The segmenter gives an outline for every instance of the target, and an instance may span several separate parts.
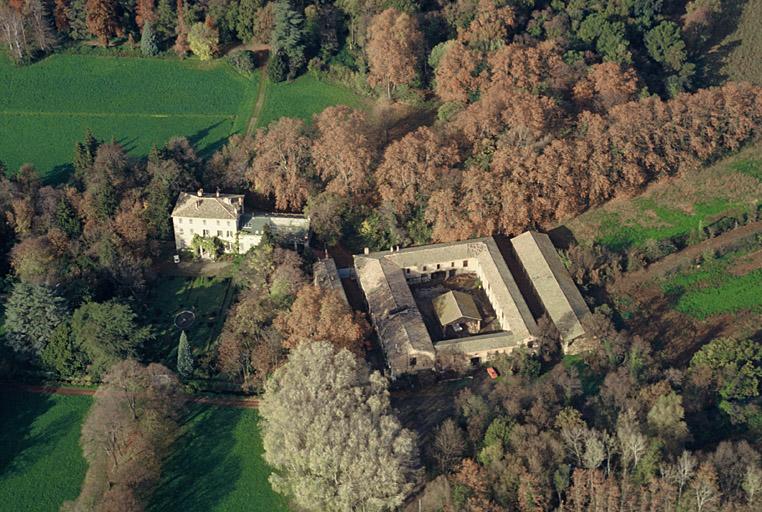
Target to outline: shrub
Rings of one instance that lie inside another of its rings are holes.
[[[257,61],[256,54],[249,50],[244,50],[231,55],[228,59],[231,66],[242,75],[249,76],[254,72],[257,67]]]
[[[195,23],[191,28],[188,37],[188,41],[191,51],[202,60],[210,60],[217,54],[219,47],[219,34],[218,30],[207,23]]]

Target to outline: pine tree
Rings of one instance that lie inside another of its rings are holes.
[[[288,75],[288,59],[284,51],[282,49],[275,52],[269,64],[267,69],[270,80],[277,83],[285,80]]]
[[[185,378],[189,377],[193,372],[193,368],[194,364],[186,332],[182,330],[177,351],[177,370],[180,375]]]
[[[153,22],[146,21],[143,27],[140,44],[142,55],[148,57],[157,55],[159,51],[156,34],[153,26]]]
[[[274,16],[274,26],[271,41],[273,56],[282,51],[288,59],[288,79],[293,79],[302,71],[306,63],[305,50],[306,33],[304,16],[294,8],[289,0],[279,0],[275,3]]]

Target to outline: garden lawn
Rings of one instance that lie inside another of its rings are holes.
[[[366,108],[367,100],[345,87],[315,78],[312,74],[308,73],[290,82],[272,83],[268,78],[265,91],[265,103],[257,119],[256,127],[264,127],[281,117],[287,117],[303,119],[310,124],[313,115],[322,111],[327,107],[341,104],[356,108]]]
[[[174,136],[187,136],[202,156],[206,156],[222,145],[232,133],[243,132],[253,109],[257,88],[257,78],[244,78],[222,61],[203,63],[199,61],[72,55],[52,55],[29,66],[17,67],[0,57],[0,157],[13,172],[23,163],[30,162],[50,181],[63,179],[68,171],[76,142],[82,140],[88,127],[99,139],[119,141],[134,156],[145,156],[153,145],[161,145]]]
[[[612,250],[619,251],[635,247],[642,248],[649,240],[660,241],[692,234],[725,216],[734,216],[757,209],[762,202],[762,143],[756,143],[732,156],[697,171],[666,179],[652,185],[636,198],[618,198],[582,214],[565,225],[580,244],[585,245],[600,244]]]
[[[61,504],[78,496],[87,466],[82,454],[79,443],[81,425],[91,404],[91,396],[66,396],[28,393],[17,390],[0,389],[0,492],[0,509],[29,512],[38,511],[58,511]]]
[[[286,500],[272,491],[268,481],[270,471],[262,458],[262,446],[256,410],[218,407],[205,405],[194,405],[185,426],[183,435],[175,444],[173,452],[162,468],[162,480],[148,508],[152,512],[173,512],[252,511],[275,512],[288,510]]]
[[[181,332],[174,324],[175,315],[181,311],[188,310],[193,311],[197,317],[186,333],[193,351],[196,356],[205,352],[218,336],[224,322],[226,312],[233,298],[234,290],[230,279],[217,277],[199,277],[195,278],[177,277],[164,277],[152,285],[147,304],[147,319],[155,328],[156,338],[146,352],[151,360],[162,361],[171,368],[175,368],[177,343]]]
[[[762,267],[759,263],[761,248],[753,252],[741,251],[728,254],[720,258],[704,261],[700,268],[693,268],[680,272],[666,280],[662,286],[663,291],[673,298],[676,310],[699,319],[705,319],[718,314],[735,313],[745,311],[762,312]],[[746,266],[749,271],[739,271]]]

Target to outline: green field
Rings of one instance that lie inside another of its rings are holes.
[[[30,512],[35,511],[57,511],[63,502],[77,497],[87,466],[80,449],[79,440],[81,425],[91,403],[90,397],[35,394],[14,390],[0,390],[0,505],[1,509]]]
[[[243,131],[252,112],[258,85],[256,79],[247,79],[237,74],[224,62],[203,63],[193,60],[174,60],[66,55],[54,55],[29,66],[17,67],[0,58],[0,157],[12,172],[25,162],[32,162],[41,173],[53,180],[62,178],[68,170],[75,142],[82,139],[89,127],[99,139],[119,141],[134,156],[144,156],[153,144],[161,145],[174,136],[187,136],[202,156],[208,155],[223,144],[232,133]]]
[[[617,198],[600,207],[592,209],[567,223],[566,226],[581,245],[601,244],[612,250],[620,251],[633,247],[642,248],[648,241],[660,241],[695,233],[722,217],[737,215],[757,208],[762,200],[762,143],[747,148],[735,155],[695,172],[691,172],[656,183],[634,198]]]
[[[301,118],[310,121],[313,115],[320,112],[329,106],[341,104],[356,108],[363,108],[368,102],[347,88],[319,80],[312,75],[308,73],[291,82],[274,83],[268,80],[266,84],[264,105],[257,119],[257,127],[264,127],[274,120],[283,117]]]
[[[193,407],[183,435],[177,442],[175,450],[162,469],[162,481],[148,509],[157,512],[195,512],[226,511],[235,512],[245,510],[275,512],[288,510],[285,499],[273,492],[268,483],[269,470],[262,459],[262,449],[256,410],[199,406]]]
[[[224,322],[225,314],[232,300],[234,291],[230,279],[215,277],[199,277],[195,278],[175,277],[166,277],[155,283],[151,288],[150,294],[146,302],[147,310],[146,318],[155,328],[156,339],[148,351],[148,357],[152,360],[162,361],[174,369],[176,354],[176,348],[180,333],[174,322],[175,315],[184,310],[191,310],[196,314],[196,320],[187,331],[188,339],[196,355],[203,353],[218,336]]]
[[[705,319],[715,315],[745,311],[762,312],[762,268],[751,269],[747,272],[733,272],[740,266],[751,263],[755,254],[759,257],[758,250],[756,254],[743,251],[728,254],[720,258],[704,261],[699,268],[694,267],[676,274],[665,281],[662,286],[663,292],[673,298],[676,310],[699,319]]]

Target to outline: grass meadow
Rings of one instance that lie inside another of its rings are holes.
[[[164,464],[162,480],[148,508],[150,512],[234,512],[243,510],[269,512],[288,511],[286,500],[272,491],[268,482],[269,470],[262,458],[262,446],[256,410],[250,409],[223,408],[205,405],[193,405],[181,437],[176,443],[174,452]]]
[[[38,394],[2,389],[0,393],[0,501],[1,509],[30,512],[57,511],[63,502],[77,497],[87,466],[81,452],[79,441],[81,426],[92,400],[89,396],[65,396]]]
[[[580,244],[587,245],[597,243],[614,250],[623,250],[633,247],[642,247],[650,240],[660,241],[692,233],[725,216],[734,215],[757,208],[762,200],[762,142],[750,146],[738,153],[696,172],[690,172],[653,184],[635,198],[617,198],[600,207],[591,210],[570,221],[566,225]]]
[[[49,181],[61,180],[68,171],[75,143],[82,139],[88,127],[99,139],[119,141],[134,156],[145,156],[153,144],[161,145],[174,136],[187,136],[202,155],[208,155],[223,144],[231,134],[243,131],[252,112],[258,86],[256,78],[248,79],[236,73],[224,62],[201,63],[195,60],[176,60],[70,55],[52,56],[28,66],[16,67],[6,59],[0,59],[0,150],[0,157],[13,172],[23,163],[33,163]]]
[[[171,368],[175,368],[176,356],[176,347],[181,333],[174,323],[174,316],[182,310],[192,310],[197,317],[186,333],[192,348],[196,356],[206,351],[219,335],[225,318],[225,314],[233,299],[234,289],[230,279],[218,277],[199,277],[195,278],[177,277],[164,277],[152,287],[146,304],[147,310],[146,318],[155,328],[156,339],[153,343],[148,356],[151,360],[162,361]]]
[[[700,267],[694,267],[680,272],[665,280],[662,286],[663,291],[672,298],[676,310],[701,320],[720,314],[735,313],[745,311],[762,312],[762,248],[753,252],[741,251],[730,253],[719,258],[705,260]]]
[[[268,80],[266,84],[264,105],[257,119],[257,127],[265,127],[271,122],[281,117],[300,118],[310,122],[313,115],[320,112],[329,106],[341,104],[356,108],[362,108],[367,104],[367,100],[345,87],[319,80],[308,72],[291,82],[274,83]]]

